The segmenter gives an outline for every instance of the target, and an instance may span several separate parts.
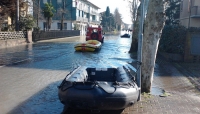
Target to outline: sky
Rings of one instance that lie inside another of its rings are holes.
[[[128,24],[132,24],[130,15],[130,11],[127,0],[87,0],[89,1],[97,6],[101,8],[102,9],[97,10],[100,12],[106,11],[107,6],[109,6],[111,14],[112,13],[114,13],[115,9],[118,8],[119,12],[122,16],[122,21]],[[132,0],[128,0],[130,1]]]

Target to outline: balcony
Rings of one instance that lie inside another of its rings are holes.
[[[84,22],[88,22],[88,18],[78,17],[76,17],[76,21]]]
[[[89,12],[93,15],[99,15],[98,12],[92,10]]]
[[[89,22],[96,24],[100,24],[100,21],[92,20]]]
[[[199,6],[195,6],[191,7],[191,18],[200,18],[200,10]]]

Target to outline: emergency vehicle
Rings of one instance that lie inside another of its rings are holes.
[[[88,26],[86,36],[86,41],[91,40],[97,40],[101,42],[102,44],[104,41],[104,34],[101,26],[96,27]]]

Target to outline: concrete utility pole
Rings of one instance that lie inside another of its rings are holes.
[[[17,2],[16,5],[17,3],[16,7],[17,11],[16,9],[16,27],[15,27],[17,32],[18,30],[19,32],[19,0],[15,1]]]
[[[137,54],[138,61],[142,63],[142,55],[143,41],[143,32],[144,18],[144,10],[145,0],[141,0],[141,5],[140,9],[141,7],[140,11],[141,9],[140,13],[141,11],[141,16],[139,26],[138,41],[138,56]],[[138,64],[139,70],[138,72],[137,70],[137,81],[136,79],[138,87],[141,88],[141,68],[140,64]],[[140,94],[138,100],[140,101],[141,100],[141,96]],[[141,91],[140,89],[140,93],[141,95]]]

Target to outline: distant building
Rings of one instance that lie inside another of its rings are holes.
[[[99,15],[98,11],[99,7],[90,2],[86,0],[41,0],[40,3],[41,10],[43,8],[45,3],[52,3],[56,12],[52,20],[51,30],[60,30],[61,25],[62,13],[63,12],[65,12],[64,19],[64,30],[72,30],[77,29],[75,30],[80,30],[82,35],[84,35],[87,26],[92,26],[96,25],[96,26],[100,24]],[[41,30],[44,30],[46,21],[45,19],[40,19],[39,22],[39,26]],[[36,13],[38,12],[33,12]],[[62,9],[64,8],[64,10]],[[64,7],[63,6],[64,4]]]
[[[133,24],[127,24],[123,22],[121,26],[121,29],[124,30],[132,30],[133,28]]]
[[[188,28],[189,27],[200,27],[200,0],[182,0],[180,6],[180,24]]]

